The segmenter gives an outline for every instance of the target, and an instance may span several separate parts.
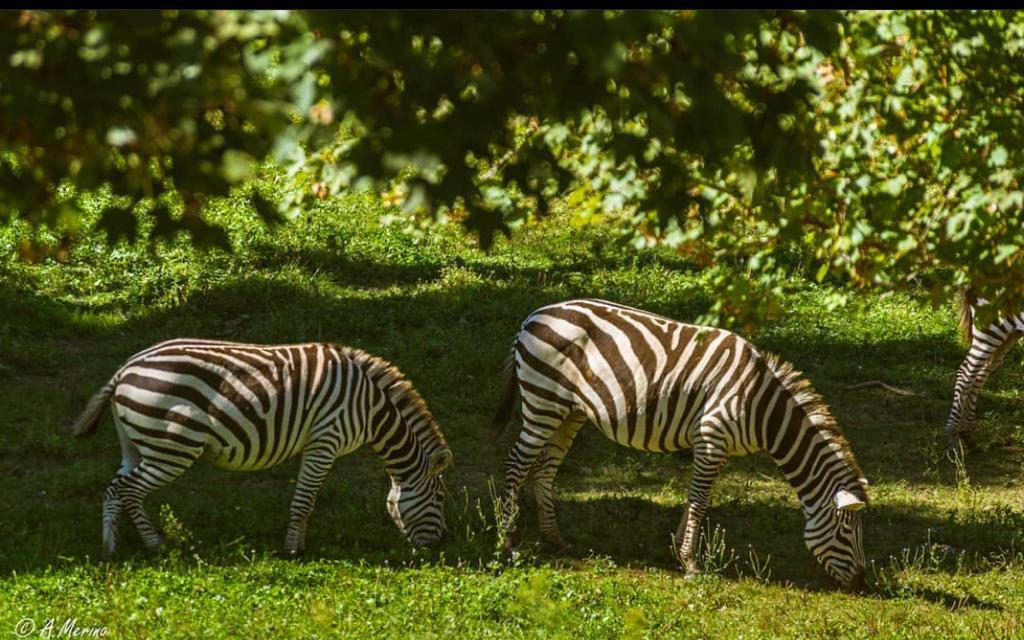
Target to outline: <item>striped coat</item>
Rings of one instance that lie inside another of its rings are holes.
[[[555,521],[552,492],[555,475],[582,424],[590,421],[607,437],[622,445],[650,452],[694,451],[694,470],[687,510],[674,537],[673,549],[689,574],[698,570],[694,552],[713,483],[726,457],[767,450],[798,494],[806,519],[805,542],[827,572],[848,586],[863,580],[864,561],[859,510],[867,503],[866,482],[841,431],[824,404],[798,372],[729,331],[687,324],[603,300],[573,300],[540,308],[524,321],[515,342],[494,427],[500,429],[511,420],[516,396],[521,398],[523,426],[507,460],[503,512],[505,530],[513,532],[518,493],[528,474],[533,476],[542,535],[554,545],[565,545]]]
[[[122,452],[122,467],[106,490],[103,512],[104,552],[115,551],[119,516],[126,510],[148,548],[159,546],[162,540],[142,506],[145,495],[177,478],[200,458],[225,469],[248,471],[268,468],[300,455],[301,463],[284,550],[293,555],[304,549],[307,522],[321,485],[336,458],[367,444],[381,457],[393,484],[387,501],[389,514],[414,546],[438,543],[444,528],[443,499],[440,473],[452,460],[451,452],[423,400],[397,369],[381,359],[352,348],[327,344],[259,345],[182,338],[161,343],[130,357],[94,397],[71,430],[78,436],[93,431],[105,407],[110,404]]]
[[[990,375],[1002,365],[1006,355],[1024,334],[1024,312],[999,318],[986,327],[975,327],[977,307],[986,304],[985,300],[977,298],[972,288],[968,287],[962,293],[960,304],[960,329],[964,340],[970,344],[969,350],[961,364],[956,375],[952,405],[945,426],[946,433],[953,445],[962,444],[971,449],[975,443],[972,434],[974,416],[979,395]]]

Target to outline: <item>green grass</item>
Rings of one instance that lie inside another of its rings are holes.
[[[157,248],[106,247],[98,236],[76,247],[68,264],[21,265],[5,257],[0,264],[0,465],[0,636],[22,620],[77,619],[79,627],[107,626],[109,637],[625,637],[1024,637],[1024,369],[1018,349],[990,382],[979,406],[979,448],[959,471],[945,456],[941,431],[963,349],[956,341],[953,309],[924,307],[907,296],[855,296],[853,304],[832,314],[821,310],[829,290],[794,281],[785,318],[750,337],[802,368],[834,409],[872,485],[864,522],[871,588],[860,596],[838,592],[804,547],[795,496],[765,456],[731,460],[716,486],[704,551],[707,575],[687,582],[672,560],[668,538],[680,519],[692,462],[687,455],[649,455],[621,448],[589,429],[582,431],[556,483],[559,521],[574,550],[557,558],[539,546],[533,506],[524,494],[520,552],[509,562],[496,553],[493,494],[514,429],[495,445],[483,433],[497,400],[501,364],[523,317],[540,305],[574,296],[600,296],[690,321],[708,309],[709,297],[702,272],[667,251],[638,252],[620,246],[601,228],[574,229],[558,218],[521,231],[485,256],[456,228],[440,227],[417,237],[377,223],[381,213],[367,197],[351,196],[326,203],[289,226],[267,231],[236,200],[217,203],[212,215],[230,228],[236,252],[197,254],[182,241]],[[450,539],[443,551],[413,554],[385,513],[386,476],[370,451],[359,451],[339,461],[320,496],[302,561],[284,561],[272,556],[283,540],[296,463],[249,475],[199,465],[146,503],[173,543],[163,556],[145,555],[133,533],[114,561],[100,562],[100,495],[119,464],[118,446],[108,417],[90,440],[69,439],[66,426],[125,357],[158,340],[182,335],[265,342],[338,341],[363,348],[399,364],[427,400],[455,452],[455,467],[447,475]],[[913,397],[846,387],[869,379],[909,388]],[[0,230],[0,252],[5,256],[27,229]]]

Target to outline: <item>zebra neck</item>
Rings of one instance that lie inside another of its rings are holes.
[[[388,457],[382,452],[380,456],[388,475],[399,482],[407,483],[417,479],[423,477],[426,472],[426,466],[425,457],[421,455],[415,455],[405,458],[397,459]]]
[[[832,495],[840,488],[856,482],[856,477],[851,471],[843,448],[836,443],[832,434],[817,427],[812,417],[801,411],[794,411],[778,429],[766,433],[766,449],[775,461],[781,472],[796,492],[805,515],[816,511],[824,499]]]
[[[423,473],[426,458],[425,451],[416,434],[399,411],[388,412],[391,416],[379,422],[377,432],[370,440],[371,447],[381,459],[389,476],[399,480],[407,480],[418,476]]]

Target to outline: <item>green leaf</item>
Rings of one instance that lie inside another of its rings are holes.
[[[989,165],[995,167],[1001,167],[1005,165],[1007,161],[1008,155],[1006,148],[1000,145],[993,149],[989,157]]]
[[[234,149],[228,149],[223,155],[222,174],[227,181],[231,183],[240,183],[247,179],[253,174],[256,164],[254,159],[245,152]]]
[[[815,275],[816,281],[820,283],[823,282],[829,271],[829,265],[827,262],[820,265]]]
[[[1001,244],[996,247],[994,258],[994,262],[997,264],[1002,264],[1006,262],[1020,250],[1019,246],[1012,244]]]

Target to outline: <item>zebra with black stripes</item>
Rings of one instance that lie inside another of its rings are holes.
[[[827,407],[799,372],[729,331],[687,324],[607,301],[584,298],[539,308],[524,321],[513,347],[493,428],[498,432],[511,421],[517,395],[521,400],[523,427],[507,459],[502,511],[507,547],[511,547],[519,492],[528,475],[532,474],[542,536],[556,547],[566,547],[556,522],[552,494],[555,476],[581,426],[589,420],[607,437],[620,444],[645,451],[672,452],[693,448],[694,468],[686,511],[673,538],[673,551],[689,576],[700,571],[694,555],[713,483],[726,458],[767,450],[797,493],[806,521],[804,541],[829,574],[849,588],[863,585],[864,565],[861,510],[867,503],[866,482],[842,433]]]
[[[970,344],[970,348],[959,368],[956,377],[952,404],[945,426],[946,433],[954,447],[961,443],[967,448],[972,448],[975,444],[972,434],[974,416],[978,397],[989,376],[1001,366],[1008,352],[1024,334],[1024,312],[999,318],[983,329],[975,326],[977,308],[986,304],[986,300],[978,298],[973,288],[967,286],[960,294],[960,329],[963,340]]]
[[[130,357],[91,400],[71,429],[76,437],[92,432],[109,400],[122,452],[122,465],[105,492],[103,507],[103,550],[108,555],[116,549],[118,516],[126,510],[147,548],[157,548],[163,541],[143,507],[145,495],[177,478],[200,458],[226,469],[248,471],[268,468],[298,455],[302,458],[292,504],[283,552],[292,556],[304,550],[307,525],[318,492],[335,459],[367,444],[379,455],[392,482],[386,505],[390,516],[414,547],[438,544],[444,531],[442,472],[452,461],[452,453],[420,395],[398,369],[382,359],[350,347],[329,344],[261,345],[190,339],[165,341]]]

